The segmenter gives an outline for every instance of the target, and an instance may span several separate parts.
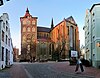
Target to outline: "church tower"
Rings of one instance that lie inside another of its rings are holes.
[[[36,47],[37,33],[37,17],[32,17],[29,12],[28,7],[25,14],[23,17],[20,17],[21,27],[21,60],[26,61],[32,60],[30,61],[35,60],[36,56]]]

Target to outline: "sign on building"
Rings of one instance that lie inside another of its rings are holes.
[[[78,57],[78,52],[76,51],[71,51],[71,57]]]

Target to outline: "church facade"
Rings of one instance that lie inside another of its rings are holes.
[[[51,24],[51,28],[44,27],[40,26],[37,25],[37,21],[38,17],[32,17],[32,14],[31,16],[27,7],[27,9],[25,15],[22,17],[20,17],[21,27],[21,60],[42,60],[40,59],[44,60],[51,59],[49,60],[56,58],[60,59],[64,58],[64,59],[69,57],[69,54],[70,50],[75,50],[79,52],[81,50],[79,49],[80,45],[79,36],[78,27],[72,16],[68,18],[63,20],[54,27],[53,20],[52,18]]]

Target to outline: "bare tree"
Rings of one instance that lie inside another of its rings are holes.
[[[22,43],[22,53],[21,51],[22,55],[21,53],[22,57],[22,60],[25,61],[31,61],[31,62],[35,60],[36,52],[36,42],[34,41],[33,34],[29,34],[29,35],[25,41],[25,43]]]

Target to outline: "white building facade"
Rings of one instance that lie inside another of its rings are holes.
[[[8,21],[9,21],[9,17],[7,13],[3,13],[2,17],[1,15],[0,18],[0,69],[2,69],[9,66],[13,64],[13,48],[11,36],[10,29]]]
[[[85,32],[85,47],[86,59],[89,60],[92,66],[97,68],[100,67],[100,45],[99,47],[100,41],[100,4],[93,4],[93,7],[92,5],[91,9],[86,10],[85,25],[83,28]]]

